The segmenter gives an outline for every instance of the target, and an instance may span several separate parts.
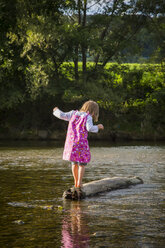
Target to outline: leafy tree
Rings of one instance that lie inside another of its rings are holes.
[[[143,84],[141,83],[146,72],[142,69],[132,68],[124,68],[117,64],[109,66],[108,62],[113,60],[120,62],[133,55],[139,56],[144,55],[143,47],[147,46],[149,57],[153,52],[153,59],[159,62],[164,60],[164,1],[134,1],[114,0],[110,1],[102,0],[55,0],[18,0],[8,1],[0,0],[0,103],[1,118],[3,126],[15,125],[21,127],[34,128],[51,126],[50,114],[47,110],[52,108],[54,104],[65,107],[80,106],[83,101],[91,98],[97,101],[106,113],[111,113],[114,118],[114,122],[120,122],[122,118],[128,119],[133,115],[133,111],[136,109],[134,116],[141,122],[142,117],[146,120],[156,120],[158,107],[163,111],[164,84],[161,84],[158,90],[148,85],[156,73]],[[146,114],[150,105],[155,117]],[[88,64],[89,57],[92,63]],[[151,66],[150,70],[155,70]]]
[[[144,13],[147,17],[148,19],[147,28],[148,26],[148,31],[153,33],[153,39],[155,44],[157,48],[153,51],[154,59],[158,61],[158,62],[163,61],[165,60],[165,46],[164,42],[165,38],[165,23],[164,25],[165,17],[165,3],[163,0],[157,1],[158,0],[148,1],[150,0],[145,1],[139,0],[136,5],[140,12]]]

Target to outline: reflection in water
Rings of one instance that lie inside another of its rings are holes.
[[[84,248],[89,247],[89,236],[87,223],[86,223],[84,214],[81,210],[81,206],[79,201],[75,202],[71,202],[71,207],[70,211],[69,216],[65,216],[64,220],[63,218],[62,231],[62,248]]]
[[[93,248],[100,247],[123,248],[164,248],[165,240],[164,232],[165,222],[165,180],[164,176],[165,168],[165,145],[149,146],[143,145],[116,146],[111,146],[91,147],[92,160],[86,170],[84,182],[87,182],[107,177],[120,176],[138,176],[143,179],[144,184],[126,189],[119,190],[100,194],[99,196],[88,198],[80,202],[73,202],[67,201],[63,203],[62,194],[67,188],[71,187],[73,181],[70,168],[66,162],[61,160],[63,148],[46,146],[47,147],[4,147],[0,146],[0,189],[1,193],[0,204],[0,247],[22,247],[75,248],[88,247]],[[53,210],[44,206],[54,206]],[[58,209],[58,205],[63,206],[62,210]]]

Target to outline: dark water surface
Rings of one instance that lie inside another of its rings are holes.
[[[84,182],[87,182],[107,177],[122,176],[139,176],[144,180],[144,184],[101,194],[97,196],[74,202],[63,200],[62,197],[63,191],[73,185],[73,180],[70,167],[67,162],[61,160],[63,150],[62,144],[41,142],[37,143],[26,143],[14,142],[9,144],[1,142],[0,149],[0,248],[13,248],[32,247],[54,248],[58,247],[73,248],[99,247],[154,248],[165,247],[165,143],[157,144],[136,143],[122,144],[96,143],[91,144],[92,161],[87,167],[85,174]]]

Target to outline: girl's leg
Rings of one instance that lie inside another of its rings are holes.
[[[73,173],[75,187],[78,187],[78,164],[74,163],[72,163],[72,175]]]
[[[85,166],[84,165],[80,165],[79,167],[78,174],[78,178],[77,187],[81,187],[82,185],[82,181],[84,174],[85,170]]]

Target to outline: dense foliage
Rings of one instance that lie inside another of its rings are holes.
[[[0,0],[0,117],[1,133],[29,130],[46,129],[51,131],[55,128],[61,128],[61,124],[55,123],[52,114],[52,107],[57,106],[65,110],[72,108],[79,108],[85,100],[92,99],[98,102],[101,108],[101,118],[109,133],[123,131],[130,133],[135,133],[141,137],[148,137],[152,134],[156,137],[164,137],[165,120],[164,116],[165,104],[165,73],[164,68],[165,56],[165,29],[164,20],[165,6],[164,1],[125,1],[121,0],[105,1],[69,0],[65,1],[35,0]],[[145,62],[145,64],[121,64],[121,62]],[[108,63],[114,61],[118,63]]]

